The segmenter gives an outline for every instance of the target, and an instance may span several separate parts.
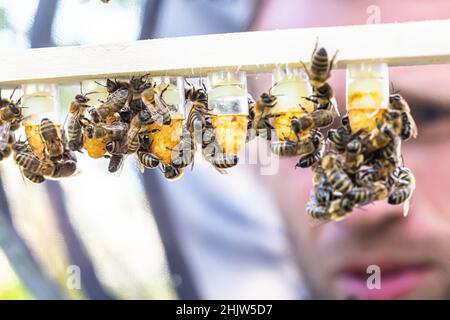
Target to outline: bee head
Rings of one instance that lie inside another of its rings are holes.
[[[91,139],[93,138],[94,132],[94,126],[91,124],[90,124],[85,127],[86,136]]]
[[[8,106],[11,112],[16,115],[20,115],[21,111],[21,108],[18,107],[17,104],[13,103],[9,103],[9,105]]]
[[[77,94],[75,97],[75,99],[78,103],[83,104],[87,103],[89,100],[90,99],[85,96],[87,95]]]

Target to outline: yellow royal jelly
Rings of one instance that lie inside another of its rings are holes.
[[[156,122],[150,125],[144,130],[153,131],[156,131],[150,134],[150,149],[152,153],[158,157],[163,164],[168,164],[172,162],[173,158],[173,151],[181,141],[183,121],[185,117],[184,79],[181,77],[158,77],[151,80],[157,84],[156,88],[158,92],[164,91],[162,98],[167,105],[168,105],[171,116],[171,125],[158,125]]]
[[[290,125],[292,117],[299,117],[306,113],[304,111],[311,112],[314,110],[314,106],[312,102],[305,99],[313,94],[313,90],[303,69],[298,68],[280,67],[274,70],[272,74],[273,82],[273,86],[271,93],[277,97],[277,105],[273,108],[272,112],[274,115],[274,128],[277,134],[278,140],[284,140],[287,138],[294,141],[296,138],[295,134],[290,130]],[[305,131],[304,135],[308,133]]]
[[[22,121],[25,128],[25,135],[33,153],[40,158],[43,156],[44,144],[40,136],[40,123],[43,118],[48,118],[54,123],[58,130],[59,135],[60,133],[60,125],[59,112],[56,101],[57,97],[57,90],[55,85],[49,84],[29,84],[21,86],[23,95],[22,102],[24,120]]]
[[[381,63],[373,64],[361,64],[349,65],[347,68],[347,110],[352,131],[355,132],[362,130],[369,132],[376,128],[382,121],[383,116],[389,104],[389,87],[388,68],[387,64]]]
[[[248,117],[248,99],[246,75],[245,72],[217,72],[208,74],[208,83],[209,87],[208,94],[208,104],[212,114],[212,124],[215,129],[216,138],[221,148],[223,154],[232,155],[237,155],[245,145]]]

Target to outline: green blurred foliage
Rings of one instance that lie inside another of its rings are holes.
[[[0,300],[26,300],[33,299],[32,297],[22,285],[18,279],[17,281],[13,281],[5,285],[3,285],[0,289]]]
[[[3,29],[12,29],[12,26],[9,21],[8,16],[5,9],[4,8],[0,8],[0,30]]]

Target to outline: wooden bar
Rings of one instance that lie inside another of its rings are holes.
[[[438,64],[450,63],[450,20],[435,20],[430,21],[317,28],[281,30],[198,36],[138,41],[125,43],[34,49],[0,53],[0,86],[6,86],[34,82],[75,83],[85,79],[128,76],[148,73],[155,75],[204,76],[208,71],[231,70],[242,70],[251,73],[269,73],[276,65],[300,65],[299,60],[308,63],[317,37],[321,45],[327,48],[331,54],[339,48],[336,68],[345,68],[347,64],[364,61],[371,62],[387,62],[390,66]]]

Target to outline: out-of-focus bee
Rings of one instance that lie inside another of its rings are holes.
[[[114,173],[118,171],[121,167],[123,165],[124,159],[124,155],[120,154],[113,154],[110,158],[108,167],[108,171],[112,173]]]
[[[342,218],[353,210],[353,205],[351,201],[345,197],[341,197],[343,198],[339,198],[332,201],[331,202],[327,210],[330,215],[331,215],[331,219],[335,220],[336,221],[342,219]]]
[[[158,167],[160,163],[160,159],[156,156],[151,153],[142,151],[138,151],[137,154],[138,160],[141,167],[141,171],[143,171],[143,168],[154,169]]]
[[[1,127],[0,125],[0,161],[8,157],[11,153],[13,149],[13,144],[15,143],[15,139],[13,133],[8,130],[6,130],[6,127]]]
[[[345,195],[355,206],[358,205],[360,206],[368,204],[374,201],[385,199],[388,196],[389,190],[384,182],[379,181],[374,183],[369,187],[358,187],[351,190]]]
[[[101,104],[97,107],[90,110],[90,114],[94,122],[97,118],[100,121],[105,122],[109,118],[120,111],[125,105],[128,99],[130,93],[129,88],[121,87],[109,95],[106,101]]]
[[[415,178],[413,174],[409,168],[399,167],[395,173],[396,179],[394,190],[389,196],[388,203],[395,205],[403,203],[409,200],[411,197],[415,188]]]
[[[39,131],[40,129],[40,134],[41,138],[44,143],[44,160],[48,156],[51,161],[55,161],[61,159],[64,152],[64,146],[60,136],[58,133],[58,130],[54,123],[48,118],[45,118],[41,120]]]
[[[153,122],[151,113],[147,110],[144,109],[134,116],[131,122],[129,132],[128,130],[127,139],[128,153],[132,153],[136,152],[139,148],[140,144],[139,135],[142,131],[144,126]]]
[[[311,195],[311,199],[315,201],[319,204],[323,206],[327,207],[332,199],[333,201],[333,192],[332,188],[330,184],[327,180],[323,170],[320,166],[316,166],[313,171],[313,190]]]
[[[317,203],[313,197],[306,205],[306,211],[308,215],[314,219],[319,220],[327,221],[331,219],[331,213],[328,212],[328,207],[323,206]]]
[[[166,102],[164,101],[163,96],[164,92],[168,89],[169,85],[165,88],[159,92],[159,91],[156,87],[156,83],[155,83],[141,93],[141,98],[145,106],[147,106],[153,120],[160,125],[171,125],[171,116],[170,109]]]
[[[338,51],[337,50],[331,59],[329,61],[327,50],[323,47],[318,48],[318,42],[317,40],[311,57],[311,64],[309,68],[302,62],[305,70],[309,78],[311,85],[315,88],[319,88],[329,79],[334,62]]]
[[[316,163],[318,163],[322,157],[324,153],[325,149],[324,139],[322,134],[318,131],[315,131],[311,138],[312,143],[314,147],[314,151],[312,153],[301,156],[297,164],[296,163],[296,167],[305,168],[310,167]]]
[[[344,194],[353,189],[354,185],[352,181],[342,168],[342,166],[336,154],[328,154],[323,157],[321,164],[328,181],[332,185],[333,189],[340,192]]]
[[[410,138],[416,138],[418,133],[417,126],[411,114],[410,108],[408,104],[404,98],[398,93],[390,94],[389,103],[389,109],[397,111],[401,113],[402,128],[401,129],[400,135],[403,140],[407,140]]]
[[[17,88],[15,88],[11,94],[10,98],[2,98],[0,93],[0,124],[6,123],[15,124],[19,124],[22,119],[22,107],[19,106],[21,102],[21,97],[18,101],[13,101],[12,98]],[[18,128],[18,125],[14,125],[11,129],[13,131]]]
[[[74,151],[80,151],[83,145],[82,128],[82,124],[80,120],[83,116],[85,112],[90,106],[86,104],[90,101],[89,100],[86,95],[81,94],[77,94],[74,99],[70,104],[67,122],[68,144],[70,149]]]
[[[184,169],[180,169],[176,168],[172,165],[170,164],[166,164],[168,165],[163,165],[163,172],[166,179],[171,180],[176,180],[180,178],[183,174],[184,173]]]

